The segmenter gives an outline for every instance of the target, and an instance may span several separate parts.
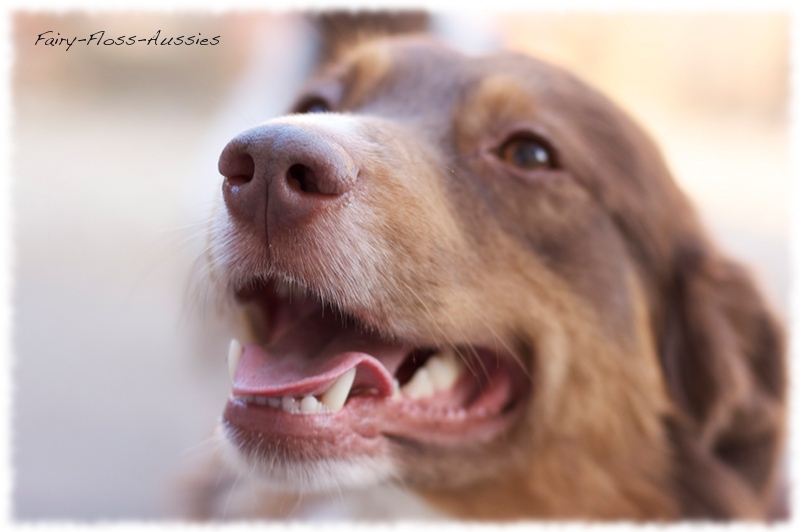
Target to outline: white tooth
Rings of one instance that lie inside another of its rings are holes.
[[[234,338],[230,341],[227,358],[230,379],[233,381],[235,373],[243,354],[243,349],[238,340]]]
[[[288,412],[293,413],[297,411],[297,402],[294,398],[290,397],[282,397],[281,400],[281,405],[282,409]]]
[[[346,401],[356,374],[356,367],[349,370],[338,378],[328,390],[321,396],[321,401],[331,413],[336,413],[342,409]]]
[[[433,383],[426,368],[422,367],[417,370],[410,381],[403,386],[401,390],[406,395],[414,399],[432,396],[435,391]]]
[[[267,398],[267,403],[270,407],[275,408],[280,408],[282,401],[280,397],[271,397]]]
[[[455,383],[461,374],[462,366],[459,360],[455,354],[449,351],[434,356],[429,359],[424,366],[428,372],[434,387],[438,391],[449,390]]]
[[[268,403],[268,398],[267,398],[263,396],[256,396],[255,399],[255,401],[257,404],[266,406]]]
[[[393,392],[391,398],[391,400],[395,401],[399,401],[402,400],[402,395],[400,391],[400,388],[399,383],[397,379],[393,379]]]
[[[300,402],[300,408],[301,412],[308,414],[313,414],[318,413],[320,408],[320,404],[317,399],[313,396],[310,395],[303,398]]]

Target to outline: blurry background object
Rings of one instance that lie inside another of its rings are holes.
[[[228,393],[225,353],[230,334],[201,289],[189,289],[188,278],[202,274],[205,223],[221,181],[215,166],[221,148],[235,134],[285,110],[314,63],[316,29],[301,15],[238,12],[219,15],[114,15],[18,13],[14,16],[13,129],[14,285],[13,510],[16,519],[142,519],[168,516],[172,478],[181,462],[204,449]],[[431,19],[431,29],[468,54],[503,46],[560,63],[603,90],[638,119],[662,147],[678,181],[692,197],[714,235],[731,254],[750,264],[781,315],[787,316],[789,275],[788,15],[750,13],[678,15],[531,12],[478,18],[441,14]],[[34,45],[37,35],[48,30],[80,38],[101,30],[110,36],[221,36],[217,46],[78,46],[69,49]]]

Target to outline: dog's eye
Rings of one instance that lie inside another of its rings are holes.
[[[521,169],[526,170],[552,169],[557,167],[555,157],[551,148],[543,141],[535,137],[527,135],[514,135],[503,143],[497,151],[498,156],[506,163]]]
[[[304,100],[297,105],[294,112],[299,113],[322,113],[331,111],[331,107],[325,99],[318,97],[311,97]]]

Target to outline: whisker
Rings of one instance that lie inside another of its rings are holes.
[[[209,449],[217,449],[221,447],[222,443],[218,437],[212,435],[205,439],[192,445],[191,446],[176,453],[175,458],[180,459],[190,458],[199,455],[207,453]]]

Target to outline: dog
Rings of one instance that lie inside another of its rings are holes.
[[[587,519],[592,520],[769,519],[780,490],[785,424],[786,385],[783,331],[745,269],[715,248],[650,138],[609,99],[559,67],[515,53],[469,58],[425,36],[374,40],[354,47],[310,81],[289,114],[237,135],[221,152],[222,194],[211,224],[209,260],[216,289],[242,312],[243,335],[229,346],[232,391],[217,429],[224,447],[217,461],[288,494],[364,490],[388,484],[405,486],[443,514],[461,519]],[[222,488],[197,498],[210,506]]]

